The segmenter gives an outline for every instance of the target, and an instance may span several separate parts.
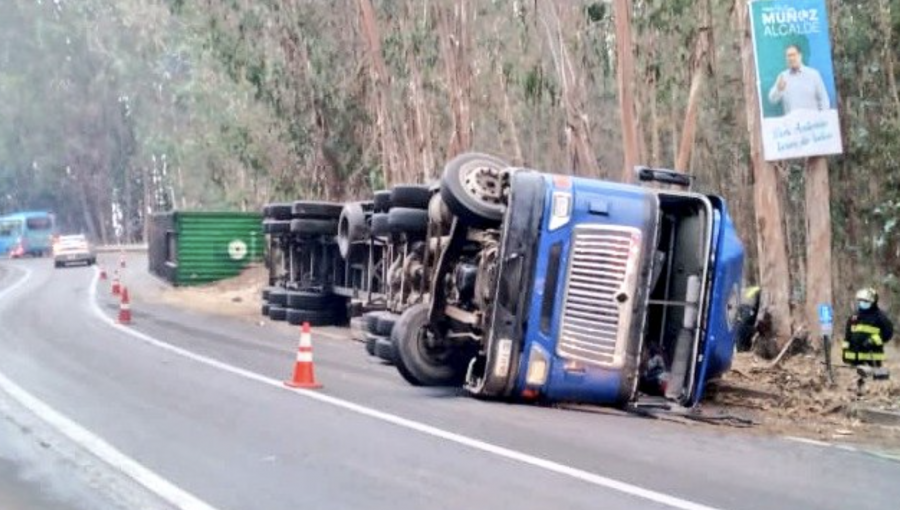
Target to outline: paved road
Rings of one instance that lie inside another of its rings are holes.
[[[217,367],[135,338],[99,319],[92,306],[93,269],[54,270],[44,261],[1,262],[0,290],[27,274],[27,282],[0,299],[0,372],[38,398],[153,471],[218,509],[405,509],[465,507],[627,509],[707,506],[724,510],[894,508],[900,499],[900,464],[861,453],[716,430],[642,419],[610,411],[585,412],[475,401],[450,390],[413,388],[405,384],[393,370],[366,356],[360,344],[348,341],[344,330],[325,328],[315,336],[316,370],[325,387],[319,399],[264,383],[288,376],[296,344],[295,332],[282,325],[259,326],[243,321],[205,316],[139,301],[135,305],[135,329],[149,336],[223,364]],[[104,313],[114,313],[104,285],[97,294]],[[243,376],[225,370],[225,365],[246,371]]]

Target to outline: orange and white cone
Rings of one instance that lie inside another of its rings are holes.
[[[118,274],[118,270],[114,274],[111,285],[111,291],[112,295],[117,296],[121,294],[121,286]]]
[[[301,332],[293,376],[291,380],[285,381],[285,385],[295,388],[302,388],[313,389],[323,387],[315,380],[311,333],[309,322],[304,322],[301,328]]]
[[[123,287],[121,291],[121,298],[119,312],[118,316],[117,321],[120,324],[126,325],[131,323],[131,316],[130,301],[127,287]]]

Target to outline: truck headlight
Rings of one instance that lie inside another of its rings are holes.
[[[544,385],[547,379],[549,366],[547,357],[541,349],[532,346],[530,351],[528,367],[526,377],[526,384],[530,386],[540,386]]]
[[[551,209],[551,217],[549,223],[549,230],[555,230],[567,224],[571,218],[572,210],[572,194],[568,192],[555,191],[552,196]]]

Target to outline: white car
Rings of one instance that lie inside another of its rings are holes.
[[[68,235],[66,236],[60,236],[57,241],[53,244],[53,252],[54,264],[56,268],[67,266],[71,264],[82,263],[88,265],[93,265],[96,261],[96,254],[84,235]]]

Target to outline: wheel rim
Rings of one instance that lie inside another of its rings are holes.
[[[485,162],[479,162],[475,161],[465,166],[459,174],[460,183],[467,194],[480,201],[492,205],[503,205],[502,169]]]
[[[450,355],[450,350],[443,346],[436,345],[436,340],[429,328],[422,328],[418,333],[416,341],[416,348],[422,360],[430,365],[437,366],[441,366],[446,365]]]

